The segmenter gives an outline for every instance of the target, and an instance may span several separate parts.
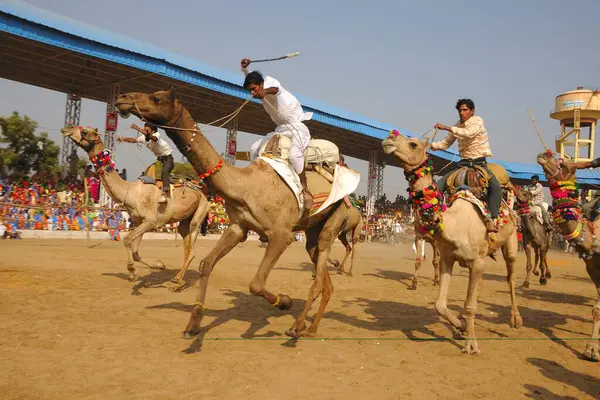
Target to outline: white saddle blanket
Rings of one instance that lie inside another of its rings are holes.
[[[336,164],[340,161],[338,146],[328,140],[316,139],[311,139],[307,148],[305,151],[305,164],[320,164],[324,163],[333,167]],[[279,147],[281,159],[285,160],[289,160],[289,153],[291,145],[291,139],[288,135],[279,134]],[[262,155],[269,141],[265,141],[260,148],[258,154]]]
[[[328,197],[318,209],[310,215],[315,215],[321,212],[332,204],[342,199],[356,190],[360,181],[360,174],[352,169],[335,164],[334,177],[332,185],[332,189]],[[296,197],[298,203],[300,215],[302,214],[303,206],[302,186],[299,178],[292,166],[286,161],[278,159],[260,156],[259,159],[267,163],[279,174],[292,190]]]
[[[541,209],[539,205],[531,205],[530,207],[530,211],[531,215],[535,217],[538,222],[542,225],[543,225],[543,220],[542,213]]]

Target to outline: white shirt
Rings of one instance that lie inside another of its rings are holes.
[[[147,148],[151,150],[157,157],[166,156],[172,154],[172,150],[168,143],[164,140],[160,138],[159,132],[156,132],[150,135],[158,139],[155,141],[151,140],[147,141],[144,135],[140,135],[136,140],[138,143],[145,144]]]
[[[4,224],[0,223],[0,237],[4,236],[5,232],[7,231],[7,227]]]
[[[435,142],[430,145],[433,150],[446,150],[458,139],[458,148],[460,157],[464,159],[474,159],[482,157],[492,157],[487,131],[482,118],[478,116],[473,116],[463,123],[459,121],[453,126],[445,139],[439,142]]]

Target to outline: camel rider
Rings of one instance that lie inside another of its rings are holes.
[[[458,140],[458,149],[461,159],[458,163],[458,167],[473,165],[484,167],[490,176],[488,187],[488,204],[489,210],[492,220],[486,221],[486,228],[488,232],[496,232],[498,231],[494,224],[493,219],[498,218],[501,201],[501,185],[493,174],[488,168],[486,158],[492,156],[487,132],[482,118],[474,115],[475,111],[475,106],[472,100],[468,99],[459,99],[455,106],[458,112],[460,120],[454,126],[450,127],[439,123],[434,126],[437,129],[450,132],[445,139],[431,144],[431,150],[447,150],[454,142]],[[438,189],[443,193],[445,189],[447,180],[452,171],[437,181]]]
[[[289,161],[298,175],[302,185],[304,201],[304,209],[301,219],[305,218],[312,207],[313,199],[308,189],[304,166],[304,153],[311,138],[309,129],[303,122],[312,118],[312,113],[304,113],[301,105],[294,95],[289,92],[275,79],[269,76],[263,77],[261,73],[257,71],[248,72],[247,68],[251,61],[244,58],[241,62],[242,70],[245,74],[244,88],[250,91],[254,98],[260,99],[266,111],[277,126],[274,132],[268,134],[262,139],[254,143],[250,149],[250,158],[253,162],[259,155],[260,148],[276,134],[289,137],[292,141],[289,153]]]
[[[526,187],[526,189],[531,195],[531,205],[539,207],[541,211],[545,227],[549,232],[552,228],[547,211],[543,205],[544,199],[543,187],[539,182],[539,176],[534,174],[531,178],[531,184]]]
[[[595,195],[592,200],[584,204],[582,208],[585,215],[593,222],[599,214],[600,216],[600,195]],[[575,167],[577,169],[600,168],[600,158],[597,158],[591,161],[571,163],[570,165]]]
[[[149,123],[146,123],[143,129],[134,124],[130,127],[143,135],[136,138],[132,138],[117,136],[117,142],[134,143],[138,143],[145,144],[154,154],[162,164],[162,179],[163,185],[162,192],[158,200],[161,203],[166,203],[170,190],[170,174],[174,167],[174,160],[172,154],[172,150],[170,146],[165,140],[161,138],[156,126]]]

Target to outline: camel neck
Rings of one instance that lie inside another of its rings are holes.
[[[421,233],[426,234],[435,235],[442,232],[444,228],[443,221],[443,213],[446,209],[443,201],[443,197],[433,179],[432,174],[432,165],[427,159],[422,165],[411,171],[405,171],[405,176],[409,183],[409,195],[413,208],[418,212],[420,219],[420,225]]]
[[[125,205],[130,183],[126,181],[118,174],[114,168],[114,163],[111,158],[110,154],[107,150],[103,149],[90,156],[90,160],[96,169],[102,184],[109,195],[114,202]]]
[[[188,111],[184,109],[175,129],[165,128],[167,134],[173,141],[177,147],[193,166],[200,176],[207,173],[211,175],[205,178],[218,193],[227,200],[236,197],[235,193],[240,193],[237,189],[237,184],[241,184],[242,180],[236,177],[239,173],[239,169],[232,166],[221,157],[199,129]]]

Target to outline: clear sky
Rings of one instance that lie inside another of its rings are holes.
[[[261,58],[301,51],[302,55],[296,59],[261,65],[261,71],[275,77],[289,90],[421,134],[438,122],[450,125],[456,121],[455,101],[467,96],[475,101],[477,112],[486,122],[494,155],[502,160],[533,163],[541,146],[526,112],[529,106],[547,143],[552,144],[560,129],[558,123],[548,117],[556,95],[581,85],[594,88],[600,85],[600,54],[598,50],[598,20],[600,0],[562,1],[377,1],[366,2],[333,0],[284,2],[268,1],[241,2],[229,0],[209,1],[187,0],[156,1],[120,0],[87,1],[77,0],[26,0],[31,4],[147,42],[170,51],[231,71],[239,71],[239,60],[244,57]],[[0,115],[8,115],[14,110],[30,116],[57,141],[61,142],[59,130],[64,120],[65,95],[0,79]],[[116,151],[117,168],[126,168],[133,178],[154,159],[148,150],[120,143]],[[81,124],[100,127],[104,125],[105,104],[84,99]],[[386,167],[384,183],[387,195],[405,194],[406,183],[399,169]],[[211,128],[207,135],[218,151],[224,151],[225,131]],[[366,193],[366,162],[351,160],[350,164],[363,174],[359,194]],[[256,136],[240,134],[238,150],[247,149]],[[126,121],[121,120],[119,134],[134,135],[128,128],[134,117]]]

